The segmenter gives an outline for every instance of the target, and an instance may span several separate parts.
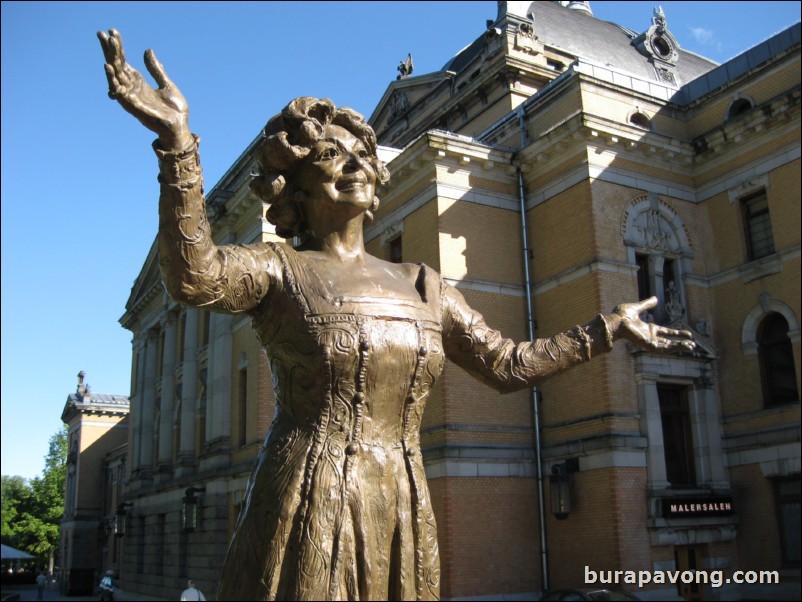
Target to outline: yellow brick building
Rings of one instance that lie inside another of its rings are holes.
[[[441,273],[493,327],[518,340],[561,332],[621,303],[656,294],[660,301],[649,319],[692,330],[699,348],[692,354],[664,357],[618,345],[612,353],[549,381],[536,391],[500,396],[449,363],[432,393],[422,429],[422,446],[439,531],[443,597],[531,598],[546,587],[581,586],[588,571],[631,570],[778,571],[780,585],[648,584],[637,593],[645,599],[682,595],[687,599],[760,595],[797,600],[799,589],[800,425],[800,31],[799,24],[721,65],[680,49],[661,10],[637,33],[594,18],[588,2],[500,2],[496,20],[439,72],[400,78],[390,85],[370,118],[393,177],[365,234],[369,253],[391,260],[425,263]],[[270,369],[246,319],[182,308],[169,299],[161,286],[155,245],[150,251],[121,320],[134,336],[126,508],[129,526],[123,540],[121,574],[124,590],[162,596],[191,575],[205,592],[213,592],[250,469],[273,414]],[[247,191],[256,139],[207,196],[216,242],[254,243],[274,238],[261,204]],[[558,483],[567,486],[570,508],[553,505]]]
[[[129,398],[123,395],[94,393],[85,381],[85,373],[80,371],[76,391],[68,396],[61,418],[68,428],[68,450],[65,485],[65,506],[61,528],[58,564],[61,572],[58,576],[62,593],[70,595],[93,594],[102,572],[119,568],[121,542],[114,537],[116,509],[123,500],[123,488],[126,478],[126,454],[128,435]]]

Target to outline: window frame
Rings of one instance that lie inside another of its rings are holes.
[[[698,482],[688,390],[687,386],[676,384],[659,382],[656,384],[659,403],[663,442],[666,478],[672,489],[692,489],[698,487]],[[678,471],[682,472],[681,478],[677,479]],[[679,432],[680,437],[672,436]]]
[[[793,346],[788,335],[790,327],[786,318],[781,313],[772,311],[764,316],[757,328],[756,339],[760,369],[760,375],[764,407],[775,407],[799,403],[799,394],[796,377],[796,366],[793,354]],[[793,395],[782,395],[782,389],[778,385],[787,382],[793,383]],[[776,332],[766,333],[775,324],[779,325],[784,332],[780,335]],[[786,355],[791,361],[781,362]],[[786,377],[779,379],[777,375]]]
[[[738,200],[741,209],[747,256],[748,261],[754,261],[771,255],[776,252],[767,193],[764,187]],[[756,241],[756,233],[761,233],[768,242],[764,244],[762,240]],[[759,227],[764,227],[764,232],[759,232]]]
[[[798,526],[788,524],[784,519],[783,509],[787,506],[791,507],[790,515],[798,517],[801,500],[800,491],[800,478],[798,474],[794,477],[773,479],[775,505],[776,509],[775,514],[777,522],[781,559],[783,568],[800,568],[800,561],[799,530]],[[792,485],[796,485],[795,491],[783,491],[784,486]],[[789,541],[789,537],[794,535],[798,538],[796,542]],[[790,556],[789,551],[796,552],[796,557]]]

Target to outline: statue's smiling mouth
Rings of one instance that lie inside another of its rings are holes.
[[[337,190],[344,192],[358,190],[363,190],[367,184],[367,178],[362,174],[356,174],[351,176],[344,176],[338,181],[336,186]]]

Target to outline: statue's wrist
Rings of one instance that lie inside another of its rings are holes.
[[[164,184],[184,186],[193,185],[201,180],[202,174],[198,149],[200,137],[193,135],[183,146],[167,145],[160,137],[152,144],[159,161],[159,181]]]
[[[615,341],[621,338],[621,326],[624,319],[621,315],[616,312],[612,312],[614,313],[603,315],[600,314],[605,323],[610,340]]]

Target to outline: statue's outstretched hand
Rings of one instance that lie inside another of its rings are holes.
[[[184,96],[167,75],[152,50],[146,50],[144,58],[146,66],[159,88],[152,88],[145,80],[141,73],[126,62],[121,36],[118,31],[112,29],[107,32],[97,32],[106,60],[105,69],[109,85],[109,97],[118,101],[123,108],[135,117],[146,127],[158,135],[164,148],[181,149],[186,148],[192,141],[188,123],[188,107]]]
[[[638,315],[653,308],[659,303],[657,297],[652,297],[643,301],[636,303],[621,304],[615,308],[611,317],[619,322],[613,328],[615,338],[623,338],[647,350],[653,351],[672,352],[693,351],[695,345],[690,331],[671,329],[641,320]]]

